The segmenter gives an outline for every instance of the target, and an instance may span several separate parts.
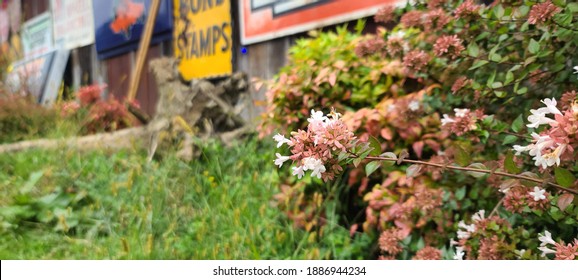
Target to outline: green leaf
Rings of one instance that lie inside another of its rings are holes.
[[[496,75],[497,75],[497,70],[495,70],[490,76],[487,81],[486,84],[488,87],[492,87],[493,82],[494,83]]]
[[[489,63],[489,61],[485,60],[479,60],[475,62],[469,69],[469,70],[473,70],[478,68]]]
[[[557,183],[565,187],[569,187],[573,185],[576,181],[576,179],[574,175],[568,170],[564,169],[565,168],[556,167],[555,170],[555,176]]]
[[[380,155],[380,157],[395,159],[397,160],[397,155],[391,152],[387,152]],[[382,161],[385,166],[390,166],[394,164],[396,162],[394,161]]]
[[[397,155],[395,153],[391,152],[387,152],[382,154],[381,153],[380,157],[390,158],[393,159],[397,159]]]
[[[376,170],[381,166],[381,161],[371,161],[373,162],[369,162],[365,167],[366,177],[368,177]]]
[[[480,83],[474,80],[475,81],[472,81],[471,85],[472,89],[477,90],[481,90],[483,87]]]
[[[504,98],[507,94],[506,92],[502,91],[494,91],[494,94],[499,98]]]
[[[562,219],[565,215],[564,213],[559,210],[559,208],[555,207],[550,207],[549,213],[553,220],[558,221]]]
[[[511,70],[508,71],[513,72],[518,70],[522,67],[520,66],[522,65],[518,64],[516,65],[509,69]]]
[[[525,21],[520,28],[520,31],[523,32],[527,31],[528,30],[530,25],[529,22]]]
[[[362,33],[364,29],[366,24],[366,20],[365,19],[361,19],[357,21],[355,28],[355,30],[358,35],[362,34]]]
[[[523,5],[519,7],[518,8],[518,12],[520,17],[522,17],[526,16],[530,9],[530,7]]]
[[[345,159],[349,157],[349,153],[344,151],[341,151],[338,156],[338,161],[340,162]]]
[[[573,17],[572,18],[572,14],[562,13],[563,14],[558,14],[554,17],[554,21],[555,21],[559,24],[565,26],[571,25]]]
[[[465,186],[459,189],[455,192],[455,198],[458,200],[462,200],[465,196],[466,192],[466,188]]]
[[[546,41],[550,40],[551,34],[551,33],[547,31],[543,33],[540,39],[540,41]]]
[[[470,154],[464,150],[461,146],[455,146],[455,153],[454,158],[456,163],[461,166],[466,166],[470,163],[471,159]]]
[[[500,44],[495,45],[492,49],[491,48],[488,54],[488,57],[490,57],[498,51],[500,47]]]
[[[467,51],[468,55],[474,57],[478,57],[479,53],[479,47],[475,42],[471,42],[468,46]]]
[[[363,152],[359,151],[362,153],[359,156],[359,158],[363,160],[364,159],[368,156],[371,150],[370,148],[365,148]]]
[[[506,77],[504,83],[507,84],[511,83],[514,79],[514,76],[512,72],[510,71],[508,71],[506,75]]]
[[[496,7],[495,5],[494,11],[493,9],[495,15],[498,19],[502,18],[504,15],[505,11],[502,5],[497,5]]]
[[[529,56],[531,57],[527,57],[524,62],[524,66],[526,66],[533,63],[537,60],[538,57],[536,56]]]
[[[480,163],[474,163],[468,166],[470,168],[487,170],[487,168],[484,164]],[[476,178],[478,178],[482,177],[487,174],[486,173],[473,171],[467,171],[468,174]]]
[[[517,133],[521,131],[524,127],[524,123],[523,118],[521,113],[514,121],[512,124],[511,129],[515,132]]]
[[[489,60],[496,62],[500,62],[502,60],[502,56],[501,55],[497,53],[492,53],[494,54],[489,55]]]
[[[425,247],[425,241],[423,237],[420,237],[420,238],[416,244],[416,248],[414,249],[419,250]]]
[[[482,139],[481,137],[482,144],[483,143],[485,144],[487,140],[490,136],[490,132],[486,130],[483,130],[481,131],[480,132]]]
[[[528,47],[528,51],[532,54],[536,54],[540,49],[540,45],[536,40],[532,39],[531,38]]]
[[[360,163],[363,159],[364,158],[355,158],[353,161],[354,166],[357,167],[358,167]]]
[[[521,168],[517,166],[513,159],[513,154],[511,150],[510,149],[506,155],[504,162],[504,166],[507,172],[508,171],[509,173],[518,174],[521,170]]]
[[[483,125],[488,126],[492,125],[492,124],[494,120],[494,115],[488,115],[490,116],[486,116],[482,121]]]
[[[567,5],[567,9],[572,13],[574,13],[578,12],[578,3],[571,3]]]
[[[565,6],[566,4],[566,0],[552,0],[553,4],[555,4],[557,6]]]
[[[422,165],[418,164],[414,164],[410,166],[406,169],[406,176],[412,178],[410,177],[415,177],[419,175],[422,168]]]
[[[506,145],[516,142],[518,139],[519,138],[513,135],[507,135],[504,139],[502,143],[502,145]]]
[[[31,173],[28,180],[20,190],[20,193],[23,194],[29,193],[35,186],[38,181],[40,180],[44,173],[44,171],[39,171]]]
[[[370,136],[369,139],[369,146],[371,149],[370,153],[368,154],[371,156],[379,156],[381,153],[381,145],[379,141],[373,136]]]

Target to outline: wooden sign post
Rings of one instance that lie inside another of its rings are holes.
[[[160,4],[160,0],[151,0],[151,6],[148,17],[145,23],[145,28],[139,46],[137,53],[137,57],[136,64],[134,71],[132,71],[131,78],[126,99],[126,102],[129,103],[135,99],[137,92],[139,84],[140,79],[146,58],[150,43],[155,23],[156,18],[159,8]]]

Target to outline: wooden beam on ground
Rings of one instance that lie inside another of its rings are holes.
[[[103,133],[79,137],[73,137],[65,139],[42,139],[25,141],[14,143],[0,145],[0,154],[9,153],[14,153],[34,149],[54,149],[63,148],[81,151],[98,150],[116,150],[139,147],[148,147],[151,135],[156,135],[160,131],[169,126],[169,120],[163,119],[157,121],[153,122],[146,126],[130,128],[108,133]]]

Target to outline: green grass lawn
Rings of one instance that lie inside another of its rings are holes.
[[[0,259],[286,259],[353,258],[364,257],[360,250],[349,237],[348,229],[330,224],[321,240],[295,227],[273,203],[273,195],[278,192],[278,179],[272,145],[251,140],[237,143],[233,148],[224,148],[218,143],[205,144],[201,158],[185,163],[171,156],[146,164],[146,154],[136,151],[125,151],[116,153],[88,152],[81,153],[67,150],[49,151],[30,151],[0,156]]]

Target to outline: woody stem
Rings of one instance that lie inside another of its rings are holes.
[[[570,189],[554,183],[548,181],[530,177],[499,171],[490,170],[482,169],[467,167],[454,166],[443,164],[434,163],[408,159],[398,159],[381,157],[373,156],[367,156],[366,159],[399,162],[424,165],[436,167],[445,169],[445,168],[453,170],[467,171],[498,175],[501,176],[514,178],[549,185],[559,190],[578,195],[578,191],[576,190]]]

